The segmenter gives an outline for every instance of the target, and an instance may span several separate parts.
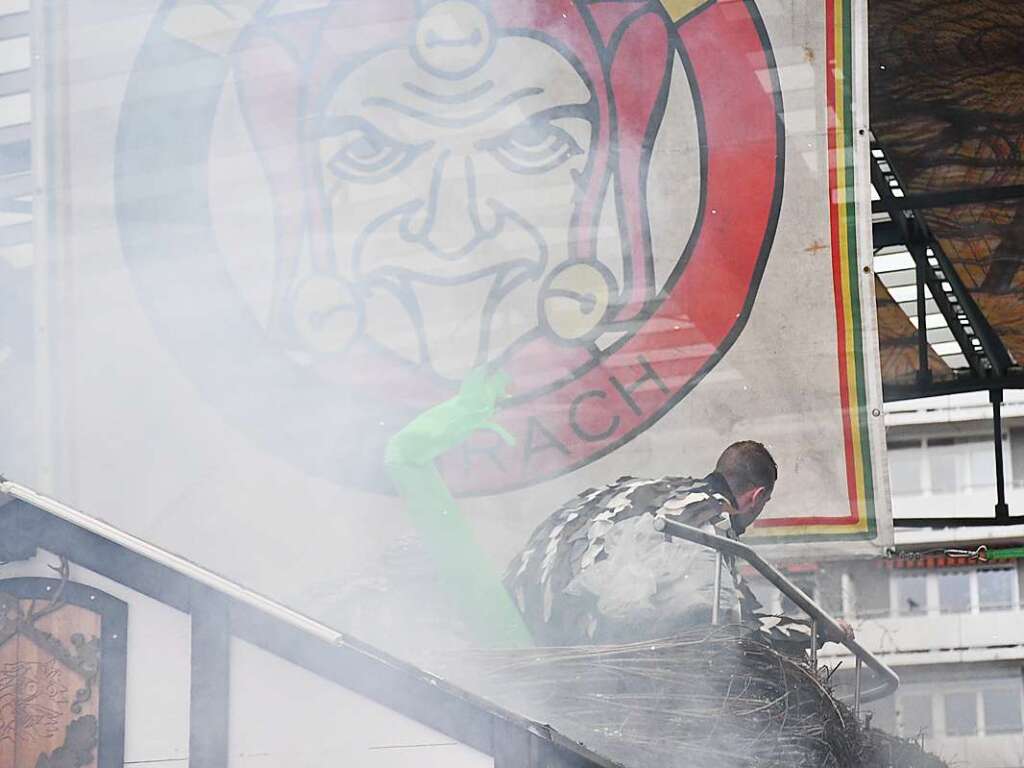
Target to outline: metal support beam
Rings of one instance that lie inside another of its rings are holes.
[[[817,675],[818,667],[818,623],[816,618],[811,618],[811,629],[810,636],[811,640],[809,649],[810,657],[810,665]]]
[[[957,272],[921,218],[914,213],[907,197],[897,197],[892,190],[901,188],[900,179],[879,146],[872,146],[871,174],[872,182],[880,198],[881,210],[886,211],[904,236],[904,242],[919,267],[923,267],[928,287],[970,366],[977,377],[1005,375],[1012,361],[1005,347],[984,316],[963,284]],[[972,340],[971,335],[977,338],[984,353],[984,361]]]
[[[916,308],[917,320],[918,368],[915,382],[920,386],[926,386],[932,381],[932,374],[930,368],[928,349],[926,310],[926,261],[915,259],[915,277],[917,293],[917,304]]]
[[[895,173],[884,158],[884,151],[877,147],[873,147],[871,161],[871,178],[874,188],[889,211],[891,222],[896,228],[900,236],[900,243],[907,248],[915,262],[917,285],[919,294],[925,284],[972,370],[978,376],[986,375],[982,363],[955,308],[928,260],[928,234],[918,231],[919,222],[900,208],[898,200],[893,194],[890,180],[898,184]],[[922,386],[922,375],[919,367],[916,386]],[[876,152],[883,152],[883,158],[876,157]]]
[[[873,246],[876,250],[887,247],[900,245],[903,246],[908,246],[916,243],[907,243],[907,236],[899,223],[890,219],[891,220],[875,222],[872,225],[872,238]],[[922,245],[927,245],[927,243],[919,243]]]
[[[859,714],[861,701],[862,666],[862,659],[857,656],[855,670],[855,695],[854,714],[855,718],[859,718]]]
[[[1009,518],[1009,511],[1005,496],[1005,481],[1002,444],[1002,428],[1001,407],[1003,400],[1003,391],[999,389],[994,389],[989,392],[993,411],[993,438],[995,454],[995,465],[997,500],[995,507],[995,516],[997,520]]]
[[[711,623],[716,626],[719,624],[720,616],[721,583],[722,571],[722,553],[716,550],[715,557],[715,568],[713,592],[712,617]]]
[[[929,249],[934,253],[934,248],[915,244],[909,246],[909,251],[915,263],[916,268],[923,271],[924,283],[941,313],[975,376],[985,376],[989,374],[979,353],[972,343],[971,336],[961,320],[961,314],[964,306],[953,292],[957,301],[955,305],[949,295],[943,288],[942,283],[946,273],[937,274],[929,261]]]
[[[995,527],[1013,525],[1024,525],[1024,516],[1010,516],[997,519],[990,517],[963,517],[939,518],[935,517],[919,518],[894,518],[893,523],[894,527],[943,529],[954,528],[987,527]]]
[[[1010,356],[998,335],[991,326],[963,284],[955,267],[951,263],[936,242],[932,247],[932,258],[936,259],[943,274],[964,313],[967,317],[974,332],[980,341],[989,364],[995,376],[1004,376],[1012,363]],[[925,227],[919,217],[915,217],[919,227]]]
[[[946,381],[933,381],[925,387],[914,384],[901,385],[897,384],[883,385],[883,395],[885,402],[964,393],[969,392],[989,391],[993,389],[1009,390],[1014,389],[1024,389],[1024,375],[1010,371],[1005,377],[979,378],[966,376]]]
[[[229,608],[223,596],[203,586],[194,585],[190,601],[191,615],[191,682],[189,720],[189,765],[195,768],[223,768],[228,765],[230,641]]]
[[[496,720],[492,728],[492,742],[493,768],[532,768],[535,764],[532,753],[532,746],[529,732],[523,730],[506,721]]]
[[[974,188],[908,195],[897,200],[904,210],[917,210],[938,207],[948,207],[981,203],[1019,200],[1024,197],[1024,185],[1009,185],[1003,186]],[[873,201],[872,212],[888,211],[888,206],[881,201]]]

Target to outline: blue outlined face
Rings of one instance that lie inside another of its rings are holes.
[[[494,360],[539,329],[538,297],[546,276],[569,258],[572,218],[594,131],[589,88],[571,64],[551,46],[533,38],[509,36],[489,40],[490,26],[468,24],[448,30],[419,27],[417,39],[409,46],[386,50],[346,71],[326,102],[316,128],[318,170],[337,276],[346,282],[354,310],[336,321],[336,334],[360,333],[411,363],[425,365],[445,378],[460,379],[476,365]],[[607,235],[618,241],[616,226]]]

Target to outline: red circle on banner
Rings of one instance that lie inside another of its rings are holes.
[[[122,110],[116,173],[118,217],[125,257],[153,327],[207,400],[252,440],[313,475],[383,493],[392,490],[383,461],[389,440],[418,414],[456,395],[460,374],[441,370],[367,332],[365,273],[343,272],[359,260],[365,228],[325,202],[323,140],[330,104],[345,77],[367,64],[420,38],[417,63],[439,77],[464,75],[499,53],[503,37],[532,38],[529,50],[562,72],[573,70],[590,103],[547,103],[540,115],[568,107],[585,111],[590,134],[578,174],[557,188],[569,191],[557,210],[557,253],[540,244],[537,269],[525,277],[535,282],[537,314],[495,355],[478,353],[474,365],[498,366],[510,379],[510,395],[494,417],[516,440],[508,446],[493,431],[481,430],[439,460],[447,484],[457,494],[489,494],[524,487],[574,470],[628,443],[681,401],[726,354],[748,319],[772,243],[782,198],[784,153],[781,94],[770,44],[753,0],[708,1],[675,23],[658,0],[441,1],[384,0],[373,3],[331,3],[313,12],[257,13],[226,61],[154,27],[133,71]],[[673,78],[686,74],[696,120],[700,189],[690,240],[655,255],[647,202],[648,173]],[[239,285],[239,263],[248,267],[250,232],[234,237],[233,180],[235,155],[181,140],[176,116],[187,110],[197,138],[209,142],[227,94],[236,94],[252,155],[260,159],[273,211],[274,280],[268,309]],[[340,142],[358,171],[373,177],[375,161],[399,165],[431,142],[416,136],[400,152],[370,130]],[[410,227],[408,194],[367,193],[364,198],[387,199],[387,217],[373,211],[370,221],[401,221],[388,244],[423,246],[422,223]],[[622,252],[622,275],[614,276],[598,255],[604,205],[613,209]],[[160,77],[168,61],[179,62],[207,84],[186,101],[175,91],[164,93]],[[421,25],[425,13],[450,5],[472,35],[440,15]],[[162,178],[159,230],[154,230],[151,178]],[[437,278],[438,252],[427,252],[417,279]],[[221,189],[197,185],[193,169],[204,162]],[[462,51],[453,58],[430,46],[438,42],[446,50],[456,42]],[[517,91],[532,95],[544,90],[530,80]],[[441,251],[453,263],[471,251]],[[514,308],[523,318],[532,311],[525,300]],[[497,247],[500,265],[516,260]],[[219,240],[217,222],[233,221]],[[222,88],[230,72],[237,91]],[[193,311],[199,296],[207,311]]]

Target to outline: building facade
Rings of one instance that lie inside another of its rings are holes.
[[[897,671],[902,683],[896,695],[865,705],[875,726],[899,735],[922,740],[925,747],[954,764],[983,768],[1007,768],[1024,765],[1024,612],[1021,608],[1024,572],[1016,558],[999,559],[998,550],[1017,546],[1024,538],[1024,526],[984,526],[965,528],[896,528],[896,553],[886,558],[789,565],[790,577],[835,616],[841,616],[854,627],[859,641]],[[991,411],[986,392],[952,397],[890,403],[886,415],[894,517],[992,517],[997,496]],[[1024,396],[1008,392],[1004,406],[1003,441],[1006,496],[1012,515],[1024,511]],[[848,687],[852,659],[837,645],[826,645],[822,652],[823,663],[841,667],[836,679]],[[779,592],[754,581],[766,609],[786,613],[798,612]],[[987,561],[966,555],[984,544],[993,556]]]

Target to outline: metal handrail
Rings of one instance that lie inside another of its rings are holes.
[[[345,635],[319,622],[193,562],[147,542],[108,523],[21,484],[8,480],[0,474],[0,493],[16,498],[98,536],[239,602],[263,612],[304,632],[334,645],[343,646],[349,642]]]
[[[800,608],[812,618],[811,642],[812,662],[816,665],[817,626],[821,625],[830,630],[833,636],[844,639],[835,641],[847,648],[856,659],[854,709],[858,712],[861,701],[867,702],[882,698],[894,692],[899,687],[899,677],[891,668],[854,640],[845,638],[844,631],[835,620],[777,569],[765,560],[752,548],[735,540],[705,532],[699,529],[659,515],[655,517],[654,526],[660,532],[712,548],[718,553],[725,553],[741,557]],[[882,684],[867,691],[861,692],[861,673],[862,663],[866,664],[883,680]],[[720,583],[720,579],[716,577],[716,588]],[[714,605],[718,604],[717,595]]]
[[[348,641],[343,634],[239,585],[194,563],[157,547],[32,489],[0,477],[0,492],[18,498],[169,568],[311,634],[337,645],[344,645]],[[744,559],[812,618],[812,649],[815,649],[816,628],[819,623],[831,630],[835,637],[843,637],[843,629],[808,596],[750,547],[734,540],[712,534],[658,515],[653,524],[659,532],[694,542]],[[887,696],[899,687],[899,679],[895,672],[853,639],[838,640],[856,657],[855,710],[859,710],[860,701],[870,701]],[[862,662],[867,663],[884,681],[882,685],[861,694],[860,682]],[[720,558],[716,558],[716,591],[721,588]],[[713,606],[717,609],[717,596]]]

